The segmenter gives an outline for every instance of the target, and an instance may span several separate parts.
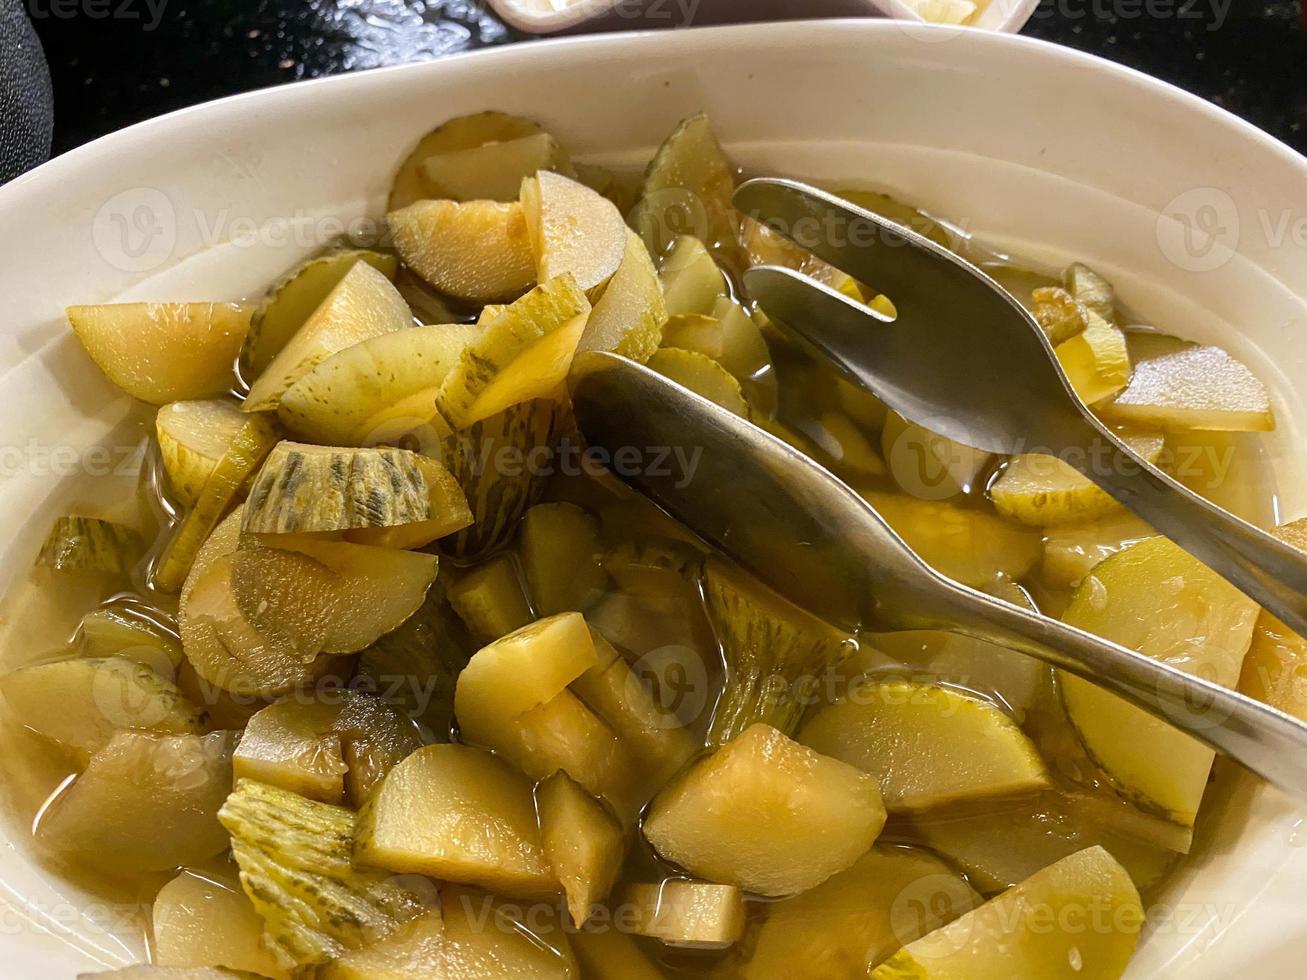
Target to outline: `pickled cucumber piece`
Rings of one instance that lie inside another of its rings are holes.
[[[175,592],[182,587],[205,542],[226,514],[236,496],[276,444],[280,434],[276,423],[264,415],[255,414],[249,417],[227,448],[202,489],[193,506],[176,528],[153,570],[153,586],[163,592]]]
[[[649,368],[721,407],[742,417],[749,417],[749,407],[737,380],[715,361],[700,353],[672,348],[662,348],[655,352],[647,362]]]
[[[726,681],[709,732],[710,745],[725,744],[758,721],[788,734],[792,733],[811,697],[814,686],[820,684],[826,672],[852,650],[849,638],[791,603],[737,567],[712,558],[704,566],[703,587],[710,620],[721,646],[726,666]]]
[[[440,741],[448,738],[454,713],[453,702],[456,677],[476,649],[476,645],[446,599],[442,581],[438,578],[420,609],[400,627],[381,638],[360,656],[353,686],[377,694],[425,726]]]
[[[262,945],[263,922],[242,890],[235,872],[224,863],[184,870],[161,888],[154,900],[152,914],[154,960],[162,967],[202,967],[214,964],[278,980],[286,980],[287,975],[269,950]]]
[[[252,381],[262,373],[357,262],[366,262],[393,282],[397,274],[398,260],[395,256],[367,250],[346,249],[315,257],[300,264],[271,289],[254,313],[240,352],[239,365],[244,380]]]
[[[344,799],[344,778],[348,768],[342,757],[342,741],[339,733],[332,730],[340,711],[336,706],[317,702],[302,703],[292,700],[276,703],[260,710],[250,718],[233,756],[233,772],[236,779],[248,779],[279,788],[313,800],[339,804]]]
[[[933,432],[925,427],[909,422],[897,413],[889,410],[883,423],[881,442],[882,453],[895,482],[909,494],[927,500],[942,500],[970,491],[978,486],[993,457],[988,453],[968,447]]]
[[[627,229],[625,246],[621,262],[592,311],[579,345],[579,351],[597,350],[611,351],[642,363],[648,359],[660,344],[667,311],[660,281],[648,251],[639,236]]]
[[[567,503],[547,503],[531,507],[523,517],[518,548],[530,595],[538,612],[546,616],[569,610],[584,610],[602,594],[608,585],[608,575],[597,559],[602,550],[597,520],[580,508]]]
[[[234,363],[250,324],[251,307],[217,303],[127,303],[95,306],[74,306],[65,311],[72,328],[88,355],[114,384],[133,397],[154,405],[223,394],[235,384]]]
[[[1113,421],[1166,428],[1260,432],[1274,430],[1275,420],[1268,390],[1244,364],[1219,347],[1192,344],[1161,334],[1134,333],[1129,338],[1130,353],[1136,367],[1127,387],[1112,400],[1099,407],[1104,417]]]
[[[1239,691],[1303,720],[1307,720],[1307,641],[1270,613],[1262,611],[1258,618],[1252,642],[1237,686]]]
[[[349,802],[357,808],[364,804],[393,768],[422,745],[422,740],[416,726],[382,698],[370,694],[351,691],[345,695],[334,728],[341,734],[344,760],[349,768],[346,784]]]
[[[1076,393],[1086,404],[1093,405],[1124,389],[1131,380],[1131,358],[1128,352],[1125,334],[1121,330],[1102,318],[1086,311],[1087,326],[1080,334],[1058,345],[1055,349],[1058,361]],[[1146,419],[1134,419],[1141,424],[1148,424]]]
[[[530,120],[498,111],[486,111],[450,119],[424,136],[399,166],[389,197],[388,209],[392,211],[421,199],[441,196],[437,188],[432,187],[426,180],[425,163],[433,157],[477,148],[487,144],[508,142],[543,133],[542,126]],[[513,197],[518,192],[514,186]]]
[[[548,475],[545,468],[531,463],[542,452],[552,455],[570,419],[564,406],[555,400],[538,399],[515,405],[505,411],[456,432],[444,444],[444,460],[464,491],[475,522],[441,545],[445,552],[472,561],[507,544],[526,510],[541,499]]]
[[[1202,497],[1259,527],[1274,527],[1277,517],[1267,498],[1266,489],[1268,478],[1260,434],[1197,430],[1181,430],[1167,433],[1168,468],[1179,482]]]
[[[547,896],[559,886],[544,854],[537,825],[530,783],[488,752],[461,745],[430,745],[416,751],[395,767],[361,810],[354,854],[359,863],[402,873],[426,874],[447,881],[483,886],[503,895],[528,898]]]
[[[417,977],[439,980],[451,976],[448,969],[451,952],[457,948],[446,939],[443,913],[436,909],[406,923],[379,942],[357,950],[348,951],[340,958],[324,966],[317,974],[324,980],[406,980]]]
[[[1089,325],[1086,311],[1068,291],[1059,287],[1039,287],[1032,292],[1032,314],[1052,345],[1059,345],[1082,333]],[[1110,319],[1098,314],[1104,320]]]
[[[83,760],[102,749],[119,729],[134,729],[166,734],[201,733],[204,729],[205,713],[188,701],[173,683],[149,667],[118,656],[103,658],[80,658],[29,665],[0,677],[0,690],[18,722],[72,751]]]
[[[543,282],[569,273],[587,294],[606,284],[618,269],[627,250],[627,228],[621,214],[611,202],[585,185],[554,172],[542,171],[522,182],[521,205],[525,216],[535,258],[537,280]]]
[[[609,927],[597,926],[594,930],[580,929],[571,936],[571,943],[585,976],[598,980],[665,980],[665,974],[655,967],[644,954],[635,940],[625,933]]]
[[[367,262],[356,261],[296,331],[252,384],[243,406],[243,411],[252,412],[276,409],[285,391],[319,363],[339,351],[374,337],[412,327],[412,316],[407,304],[388,278]]]
[[[657,536],[648,536],[625,541],[607,550],[600,558],[600,563],[612,578],[618,591],[635,595],[663,596],[668,595],[681,596],[696,579],[703,563],[703,553],[685,541]]]
[[[1037,977],[1046,980],[1080,977],[1120,977],[1133,954],[1144,915],[1137,891],[1123,868],[1102,847],[1091,847],[1061,860],[952,923],[906,946],[869,974],[870,980],[952,980],[956,978]],[[1090,915],[1093,926],[1078,928],[1048,928],[1046,924],[1085,920]],[[1036,918],[1033,909],[1047,909]]]
[[[716,360],[724,346],[720,322],[711,315],[695,313],[679,313],[669,317],[664,330],[663,345],[667,347],[698,352]]]
[[[1033,657],[969,636],[941,631],[913,630],[871,636],[867,638],[875,654],[887,654],[906,665],[928,671],[940,679],[983,694],[990,694],[1020,722],[1032,712],[1048,706],[1054,700],[1053,675],[1049,667]],[[989,591],[996,597],[1031,611],[1038,611],[1027,593],[1015,584],[1005,583]],[[855,655],[847,671],[851,676],[860,658]]]
[[[563,887],[572,921],[579,928],[588,919],[594,906],[606,899],[619,874],[625,853],[625,841],[622,829],[597,800],[590,796],[564,772],[557,772],[543,781],[536,789],[536,804],[538,809],[543,847],[553,872]]]
[[[1131,513],[1123,513],[1088,524],[1069,524],[1047,529],[1044,538],[1044,556],[1040,570],[1041,578],[1052,587],[1061,589],[1077,587],[1099,563],[1114,554],[1144,539],[1155,536],[1156,532],[1145,522]]]
[[[664,708],[654,696],[645,679],[635,673],[607,639],[593,627],[591,633],[599,660],[573,681],[570,687],[615,733],[634,758],[647,778],[645,782],[651,795],[663,786],[700,748],[674,713]]]
[[[840,409],[867,434],[883,432],[889,415],[888,407],[878,398],[867,390],[836,377],[834,379],[836,399]],[[941,441],[944,437],[934,436]]]
[[[668,879],[658,883],[631,885],[623,893],[623,907],[629,909],[631,930],[636,934],[651,937],[667,945],[696,949],[722,949],[735,943],[743,936],[746,923],[746,909],[742,892],[735,886],[680,879]]]
[[[574,324],[577,318],[590,314],[590,305],[574,279],[569,274],[544,282],[519,300],[486,320],[480,339],[465,350],[440,388],[437,407],[452,427],[460,429],[487,418],[515,404],[548,395],[566,375],[566,366],[558,381],[542,386],[536,370],[520,372],[514,383],[521,388],[520,397],[505,399],[503,391],[493,399],[499,406],[487,412],[491,400],[477,404],[498,379],[512,368],[515,360],[531,351],[534,345],[548,335]]]
[[[861,480],[887,475],[888,471],[885,463],[862,432],[841,412],[825,412],[817,419],[816,431],[812,433],[819,451],[818,460],[838,474],[852,480]]]
[[[61,572],[97,572],[128,573],[145,548],[138,531],[117,522],[76,515],[68,515],[57,518],[38,555],[37,563]]]
[[[459,676],[455,699],[456,713],[463,733],[474,742],[508,736],[502,730],[529,711],[554,699],[585,671],[598,663],[598,655],[588,627],[580,613],[568,612],[536,621],[494,642],[477,652]]]
[[[669,320],[664,332],[663,346],[694,351],[714,359],[739,380],[749,379],[770,363],[770,352],[757,325],[740,305],[727,297],[719,297],[713,307],[713,315],[679,314]]]
[[[702,241],[692,235],[680,235],[675,239],[671,249],[662,260],[659,272],[668,315],[711,315],[718,302],[727,295],[727,285],[724,275]],[[664,254],[651,248],[651,252],[656,256]]]
[[[1126,868],[1138,889],[1150,888],[1189,845],[1191,832],[1135,810],[1114,823],[1105,808],[1124,809],[1114,802],[1089,802],[1086,796],[1049,791],[1029,800],[1018,800],[974,814],[947,816],[925,816],[895,827],[895,833],[928,847],[964,870],[973,885],[989,896],[1014,886],[1049,865],[1087,847],[1101,845]],[[1141,835],[1156,830],[1153,841],[1140,840]]]
[[[542,171],[571,172],[571,165],[566,153],[551,136],[542,131],[515,139],[483,143],[479,146],[436,154],[426,158],[421,164],[421,177],[428,192],[422,196],[429,198],[445,198],[457,201],[486,200],[505,202],[518,201],[522,181]]]
[[[845,293],[860,301],[863,295],[852,278],[786,238],[778,231],[761,222],[747,216],[741,222],[741,241],[751,265],[774,265],[793,269]]]
[[[240,870],[241,885],[264,921],[265,939],[279,960],[299,967],[322,964],[382,939],[425,911],[421,899],[391,875],[354,866],[352,852],[357,820],[352,810],[311,800],[280,789],[243,778],[217,813],[222,826],[230,833],[232,853]]]
[[[325,650],[328,634],[337,615],[335,605],[340,592],[336,578],[326,566],[307,555],[269,547],[253,542],[240,548],[229,557],[232,600],[243,621],[259,634],[285,639],[297,655],[309,660]]]
[[[850,866],[869,849],[885,823],[885,812],[875,779],[845,763],[822,756],[764,724],[753,725],[732,742],[696,764],[655,798],[644,824],[644,834],[661,856],[697,875],[770,897],[803,892]]]
[[[1041,454],[1022,454],[1011,459],[996,482],[990,488],[990,496],[997,510],[1004,516],[1025,524],[1041,527],[1095,521],[1124,508],[1119,502],[1068,463],[1055,457]],[[1161,456],[1165,441],[1160,432],[1126,431],[1117,434],[1127,445],[1148,462],[1156,463]]]
[[[1039,533],[1013,524],[980,509],[941,501],[932,501],[873,490],[862,490],[861,494],[901,538],[928,564],[944,575],[968,586],[983,587],[1002,579],[1019,580],[1027,574],[1039,559],[1041,550]]]
[[[770,905],[750,958],[741,969],[742,980],[826,980],[833,977],[863,976],[906,942],[911,942],[980,905],[981,899],[960,875],[936,858],[922,851],[878,845],[857,860],[852,866],[805,893]]]
[[[467,964],[454,972],[456,977],[475,976],[479,963],[494,962],[500,964],[507,976],[538,977],[542,980],[577,980],[581,975],[566,932],[557,907],[550,904],[523,907],[518,903],[502,901],[477,889],[454,885],[442,888],[441,895],[447,934],[456,945],[468,951]]]
[[[166,627],[153,619],[137,612],[132,606],[124,604],[101,608],[84,615],[79,626],[82,654],[91,657],[119,656],[153,669],[167,677],[179,667],[183,659],[182,648],[171,623]]]
[[[799,741],[824,755],[846,762],[878,778],[886,809],[895,814],[921,811],[979,799],[1035,792],[1048,786],[1048,773],[1034,745],[1008,716],[990,703],[943,686],[896,680],[865,680],[853,686],[846,696],[819,710],[800,730]]]
[[[614,731],[569,690],[563,690],[553,698],[515,718],[502,720],[493,728],[483,728],[480,717],[469,726],[459,717],[462,733],[469,741],[493,750],[535,781],[559,771],[565,772],[593,796],[603,798],[624,825],[630,825],[653,791],[645,774],[638,771],[634,759]]]
[[[236,601],[233,583],[233,554],[217,557],[200,575],[189,581],[179,612],[179,628],[188,663],[203,680],[233,694],[256,697],[273,697],[314,681],[332,668],[331,658],[322,656],[319,644],[305,644],[303,639],[279,633],[263,634],[252,626]]]
[[[386,215],[396,249],[407,266],[438,291],[462,301],[478,304],[508,302],[524,294],[536,280],[536,266],[526,214],[520,204],[476,200],[461,203],[445,200],[421,200]]]
[[[482,977],[517,977],[535,980],[577,980],[578,970],[567,939],[557,928],[549,928],[542,937],[527,927],[528,920],[539,931],[541,906],[523,910],[520,905],[502,902],[487,894],[459,887],[446,886],[441,889],[441,909],[411,921],[382,942],[363,950],[348,953],[321,972],[322,980],[471,980]]]
[[[355,807],[362,804],[390,769],[422,744],[413,723],[376,695],[351,690],[317,701],[293,699],[276,703],[258,711],[249,721],[233,759],[236,778],[251,778],[323,802],[339,803],[347,796]]]
[[[1064,622],[1121,644],[1183,671],[1228,687],[1235,685],[1251,641],[1258,611],[1256,604],[1166,538],[1154,537],[1134,545],[1100,563],[1078,589],[1063,617]],[[1214,757],[1213,750],[1128,703],[1074,676],[1062,675],[1062,691],[1068,713],[1090,754],[1127,793],[1135,796],[1187,827],[1193,824]]]
[[[421,607],[438,571],[437,556],[419,552],[293,535],[270,535],[262,538],[265,543],[312,558],[332,573],[332,595],[324,601],[324,607],[330,613],[323,640],[323,651],[330,653],[350,653],[365,649],[405,622]]]
[[[479,328],[470,324],[440,324],[384,334],[345,349],[325,359],[283,393],[277,414],[289,431],[301,439],[326,445],[365,446],[399,442],[415,430],[431,427],[430,441],[449,432],[436,410],[436,397],[440,387],[465,350],[480,336]]]
[[[250,534],[295,534],[329,532],[365,532],[371,543],[388,543],[386,539],[370,538],[377,531],[392,532],[403,537],[403,543],[388,542],[401,547],[417,546],[459,530],[472,522],[472,516],[453,476],[436,461],[406,450],[392,448],[340,449],[283,441],[273,449],[251,486],[241,529]]]
[[[1273,615],[1264,610],[1259,614],[1251,647],[1245,660],[1238,687],[1240,691],[1300,718],[1307,719],[1307,660],[1307,642]],[[1274,533],[1282,540],[1301,550],[1307,550],[1307,518],[1279,526]]]
[[[536,399],[550,398],[565,401],[565,386],[582,335],[588,322],[585,315],[578,315],[534,343],[487,384],[463,416],[466,425],[492,417],[517,405]]]
[[[39,844],[112,874],[134,875],[199,863],[221,852],[229,842],[216,816],[231,787],[232,732],[215,732],[208,735],[157,735],[122,730],[91,758],[87,768],[43,810],[34,832]]]
[[[227,450],[248,420],[235,400],[224,398],[192,401],[172,402],[159,409],[156,418],[156,431],[161,456],[170,486],[184,505],[190,506],[194,504]]]
[[[1110,282],[1083,263],[1071,263],[1064,272],[1063,281],[1066,288],[1078,303],[1082,305],[1091,312],[1109,322],[1113,322],[1115,318],[1115,292]]]
[[[614,203],[622,214],[627,215],[637,204],[641,191],[643,180],[643,174],[640,170],[620,169],[576,160],[573,165],[577,179],[600,193]]]
[[[733,247],[737,245],[738,217],[731,200],[737,173],[726,159],[706,115],[699,114],[683,121],[660,147],[646,172],[642,198],[631,220],[653,255],[662,255],[678,233],[691,232],[713,247]]]
[[[474,638],[482,644],[491,643],[526,626],[536,618],[526,597],[516,563],[511,555],[502,555],[462,575],[449,589],[449,601]]]

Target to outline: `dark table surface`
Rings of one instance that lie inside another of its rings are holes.
[[[291,80],[434,57],[517,39],[476,0],[112,0],[108,5],[70,4],[65,0],[24,0],[45,48],[55,83],[55,153],[133,122],[208,99]],[[1242,116],[1302,152],[1307,152],[1307,30],[1300,19],[1299,0],[1044,0],[1024,33],[1098,54],[1179,85]],[[90,15],[108,7],[119,16]]]

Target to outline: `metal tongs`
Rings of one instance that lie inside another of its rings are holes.
[[[747,421],[630,360],[606,352],[579,355],[571,377],[576,417],[588,441],[611,452],[630,447],[694,464],[620,468],[619,476],[782,594],[837,626],[875,631],[933,629],[961,633],[1031,655],[1130,701],[1292,794],[1307,801],[1307,725],[1265,704],[1072,627],[944,578],[920,559],[862,497],[798,451]],[[1025,452],[1032,443],[1069,460],[1110,460],[1109,465],[1082,468],[1086,476],[1294,628],[1307,634],[1307,556],[1206,501],[1139,457],[1092,416],[1071,389],[1042,331],[1016,300],[973,265],[907,229],[804,184],[775,178],[747,181],[735,194],[737,207],[856,279],[873,282],[893,298],[899,314],[893,321],[798,273],[774,266],[749,269],[744,282],[770,318],[857,385],[868,389],[909,420],[928,420],[931,430],[976,448],[1003,454]]]

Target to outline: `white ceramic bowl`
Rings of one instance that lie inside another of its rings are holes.
[[[577,153],[599,160],[643,161],[679,118],[708,110],[734,156],[750,168],[875,186],[927,205],[990,241],[1053,266],[1080,257],[1109,275],[1130,308],[1177,332],[1227,345],[1277,390],[1280,428],[1273,442],[1286,517],[1307,512],[1302,431],[1307,417],[1307,160],[1218,109],[1134,72],[1059,47],[990,33],[857,20],[604,36],[517,46],[437,62],[334,78],[240,96],[142,124],[65,155],[0,189],[0,270],[6,314],[0,328],[0,519],[4,525],[6,575],[30,562],[42,524],[29,519],[59,494],[47,450],[64,446],[76,463],[127,408],[78,349],[61,318],[64,304],[132,298],[234,299],[249,295],[353,221],[381,214],[392,169],[422,132],[450,116],[491,107],[537,116]],[[1210,792],[1196,854],[1172,883],[1131,971],[1134,978],[1299,978],[1307,935],[1307,860],[1295,806],[1227,771]],[[97,962],[112,966],[140,954],[139,936],[111,924],[119,909],[92,902],[34,867],[23,836],[6,829],[0,858],[2,976],[64,978]]]
[[[627,30],[643,28],[674,28],[754,21],[826,17],[877,16],[919,23],[923,20],[911,0],[489,0],[496,13],[509,24],[528,33],[553,34],[595,30]],[[1040,0],[974,0],[979,10],[972,26],[982,29],[1016,34],[1031,17]]]

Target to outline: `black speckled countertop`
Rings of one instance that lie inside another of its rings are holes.
[[[25,0],[46,51],[55,82],[55,153],[127,124],[177,108],[247,89],[325,74],[436,57],[468,48],[510,42],[515,37],[476,0],[112,0],[126,16],[91,18],[53,0]],[[1301,151],[1307,153],[1307,37],[1297,0],[1044,0],[1024,33],[1098,54],[1179,85],[1242,116]]]

